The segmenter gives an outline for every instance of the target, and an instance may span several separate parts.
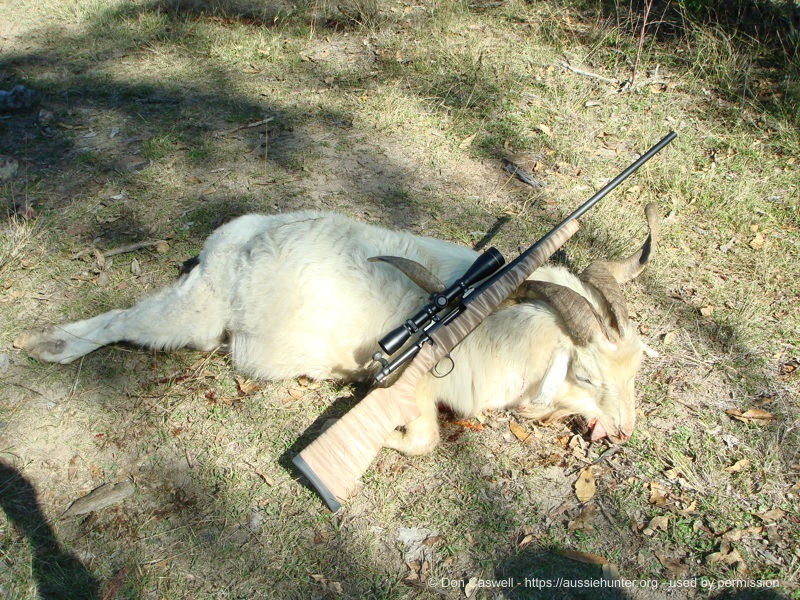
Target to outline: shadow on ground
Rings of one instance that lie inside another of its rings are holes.
[[[81,562],[76,556],[66,551],[59,542],[53,530],[42,512],[34,486],[18,470],[0,460],[0,506],[18,534],[26,540],[32,553],[32,561],[31,570],[38,589],[39,597],[43,600],[59,600],[67,598],[78,600],[99,600],[99,582]]]

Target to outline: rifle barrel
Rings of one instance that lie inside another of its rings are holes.
[[[481,285],[464,298],[464,303],[468,304],[472,298],[476,297],[485,289],[491,286],[500,278],[513,269],[565,225],[569,222],[582,216],[598,202],[673,140],[678,134],[671,130],[669,133],[590,198],[575,210],[561,222],[514,260],[503,267]]]

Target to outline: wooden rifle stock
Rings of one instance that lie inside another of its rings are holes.
[[[580,228],[577,220],[572,219],[552,233],[520,262],[481,293],[470,297],[462,312],[444,326],[433,329],[429,332],[430,342],[425,342],[397,380],[389,387],[374,388],[366,397],[292,460],[314,486],[331,510],[335,512],[354,490],[358,479],[368,468],[393,430],[417,418],[420,413],[416,401],[416,387],[421,378],[437,364],[511,294],[536,269],[540,266]]]

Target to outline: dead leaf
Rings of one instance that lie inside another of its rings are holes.
[[[471,577],[464,587],[464,594],[468,599],[472,596],[478,585],[479,579],[476,577]]]
[[[720,551],[716,551],[707,555],[705,561],[710,564],[714,564],[718,562],[722,561],[726,554]]]
[[[713,312],[714,308],[715,307],[711,305],[707,305],[705,306],[700,308],[700,310],[701,316],[706,317],[710,317]]]
[[[251,394],[260,390],[261,389],[259,385],[255,383],[245,379],[239,376],[235,376],[235,380],[237,384],[237,388],[241,396],[245,396]]]
[[[95,269],[98,271],[102,271],[105,266],[105,257],[101,251],[97,248],[93,248],[92,251],[94,255],[95,261]]]
[[[584,503],[591,499],[596,494],[596,482],[590,465],[580,470],[575,486],[576,495],[579,500]]]
[[[667,570],[668,576],[672,579],[679,579],[686,575],[689,567],[678,559],[673,558],[663,555],[656,551],[654,554],[662,565]]]
[[[643,533],[646,535],[651,536],[655,534],[659,530],[667,531],[669,522],[669,516],[658,516],[651,519],[646,527],[644,528]]]
[[[743,413],[742,417],[746,419],[757,420],[769,420],[773,419],[773,415],[767,411],[760,409],[750,409]]]
[[[761,535],[763,531],[763,526],[752,526],[745,529],[734,529],[724,533],[722,537],[723,543],[728,545],[723,547],[724,551],[728,551],[729,543],[733,541],[739,541],[747,537],[756,537]]]
[[[332,581],[320,574],[311,574],[311,577],[316,581],[326,590],[335,593],[333,594],[341,595],[343,591],[341,583]]]
[[[114,600],[128,575],[128,567],[124,567],[119,569],[107,583],[103,589],[100,598],[102,600]]]
[[[554,136],[551,129],[546,125],[542,124],[537,124],[536,128],[547,136],[547,137],[554,138]]]
[[[663,340],[662,340],[665,345],[669,345],[670,344],[674,341],[675,335],[676,335],[674,331],[669,331],[671,332],[667,332],[663,337]]]
[[[509,429],[520,442],[525,443],[530,443],[531,437],[529,433],[520,425],[513,421],[509,421]]]
[[[315,545],[320,545],[326,543],[330,536],[330,532],[323,530],[315,532],[314,541]]]
[[[68,479],[70,482],[74,478],[80,458],[78,454],[72,457],[69,463],[68,470]]]
[[[595,506],[592,504],[586,506],[574,520],[569,521],[568,526],[568,531],[572,532],[577,530],[586,531],[591,531],[594,529],[591,521],[593,519],[595,512]]]
[[[302,398],[304,394],[304,392],[300,389],[296,387],[291,387],[288,389],[288,393],[293,399],[297,400]]]
[[[155,245],[155,247],[158,253],[164,254],[164,253],[168,252],[169,248],[169,244],[166,241],[162,240]]]
[[[570,550],[557,550],[557,553],[562,556],[569,559],[589,564],[600,565],[607,564],[609,561],[603,557],[595,554]]]
[[[711,553],[706,557],[705,561],[710,564],[721,563],[732,566],[742,574],[745,574],[749,571],[743,558],[737,549],[733,548],[728,540],[723,540],[719,551]]]
[[[323,589],[327,590],[336,594],[341,595],[344,591],[342,588],[342,584],[337,581],[332,581],[326,577],[322,575],[316,575],[312,573],[310,577],[313,577],[315,581],[321,585]]]
[[[770,420],[774,418],[772,414],[761,409],[750,409],[743,413],[738,409],[729,409],[725,413],[737,420],[747,423],[752,421],[763,422]]]
[[[465,149],[469,147],[473,142],[477,135],[477,133],[471,135],[467,137],[464,140],[463,139],[459,145],[459,149]]]
[[[765,521],[779,521],[785,517],[785,513],[781,508],[776,507],[764,513],[755,513],[758,517]]]
[[[787,377],[793,374],[797,373],[798,367],[800,367],[800,362],[795,358],[793,358],[781,365],[781,377]]]
[[[667,495],[668,490],[656,481],[651,481],[650,486],[651,492],[649,500],[650,504],[660,507],[666,506],[667,502],[666,493]]]
[[[469,430],[478,432],[482,432],[484,428],[482,424],[473,422],[469,420],[459,420],[453,422],[454,424]]]
[[[757,232],[755,236],[749,243],[752,248],[756,250],[762,249],[764,244],[764,237],[761,232]]]
[[[697,505],[697,501],[693,500],[689,505],[682,509],[678,509],[678,513],[687,518],[695,514],[696,514]]]
[[[731,552],[724,557],[723,562],[728,565],[734,567],[739,573],[744,574],[748,573],[749,570],[743,558],[737,549],[733,549]]]
[[[740,472],[749,468],[750,463],[749,459],[744,458],[738,461],[732,465],[723,470],[730,473]]]

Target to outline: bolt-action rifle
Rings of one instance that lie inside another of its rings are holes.
[[[427,306],[379,341],[380,347],[389,355],[396,353],[417,333],[417,338],[391,363],[378,352],[372,358],[381,365],[374,378],[375,386],[367,396],[292,460],[313,485],[332,511],[336,511],[355,489],[357,480],[367,469],[393,430],[408,423],[420,415],[415,396],[416,383],[427,373],[449,357],[449,352],[472,331],[505,300],[540,266],[579,229],[578,219],[618,185],[674,139],[678,134],[672,131],[538,241],[507,265],[499,251],[492,247],[479,257],[461,278],[445,290],[433,294]],[[411,361],[396,381],[387,387],[381,387],[390,375],[407,361]]]

